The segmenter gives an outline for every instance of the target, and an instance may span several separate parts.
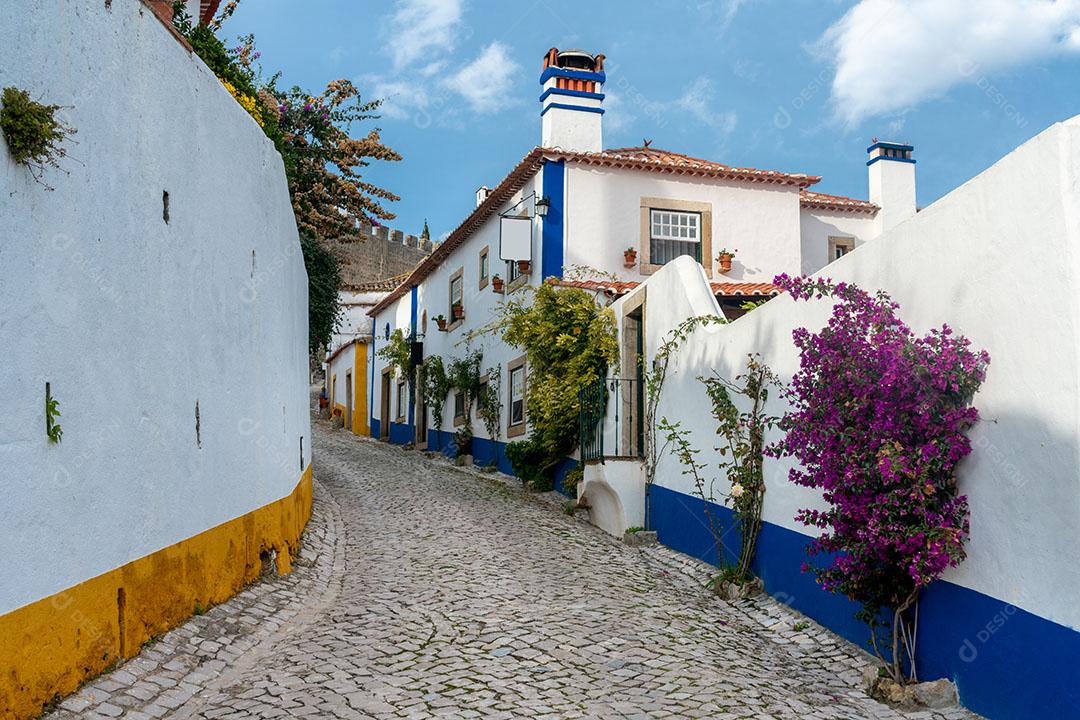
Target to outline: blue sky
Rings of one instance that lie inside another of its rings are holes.
[[[730,164],[823,175],[818,191],[866,198],[865,149],[873,136],[916,145],[919,204],[931,203],[1049,125],[1080,112],[1080,0],[601,0],[244,0],[222,31],[227,38],[254,32],[265,72],[282,69],[285,83],[316,89],[339,77],[353,79],[366,97],[387,98],[379,121],[384,142],[403,154],[403,162],[373,166],[365,177],[401,195],[390,226],[417,233],[426,217],[436,239],[453,229],[472,208],[475,187],[496,184],[540,138],[538,76],[547,48],[579,48],[607,55],[605,147],[625,147],[650,139],[654,146]]]

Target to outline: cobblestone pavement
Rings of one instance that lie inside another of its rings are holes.
[[[554,502],[522,493],[516,481],[464,471],[416,453],[331,431],[320,421],[315,434],[316,479],[315,512],[294,574],[260,583],[163,637],[121,668],[81,689],[47,717],[308,718],[814,718],[976,718],[963,710],[902,713],[868,699],[857,683],[867,655],[770,598],[727,603],[709,595],[702,587],[708,571],[700,563],[663,548],[630,549],[576,518],[555,511]]]

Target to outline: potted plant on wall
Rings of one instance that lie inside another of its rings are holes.
[[[440,314],[433,318],[437,325],[440,331],[445,331],[447,326],[447,320],[444,316]]]
[[[631,268],[635,266],[637,262],[637,250],[632,247],[628,247],[624,252],[624,267]]]
[[[498,294],[503,294],[504,282],[501,277],[497,274],[492,276],[491,281],[492,287],[494,292]]]
[[[736,252],[735,250],[730,250],[723,248],[718,252],[717,260],[720,271],[725,273],[730,271],[732,266],[732,262]]]
[[[463,305],[459,302],[455,302],[452,306],[452,311],[453,319],[456,321],[464,319],[464,312]]]
[[[523,274],[527,274],[531,272],[531,260],[518,260],[517,265],[519,273]]]

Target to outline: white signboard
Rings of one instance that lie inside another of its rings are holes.
[[[500,224],[500,258],[505,261],[531,261],[532,235],[533,222],[531,218],[509,217],[502,217]]]

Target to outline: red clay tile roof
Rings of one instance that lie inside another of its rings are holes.
[[[638,287],[641,283],[634,281],[569,280],[550,278],[545,282],[562,287],[573,287],[593,291],[599,291],[611,297],[619,297]],[[774,296],[782,292],[780,288],[770,283],[755,283],[711,282],[710,286],[715,296],[722,297]]]
[[[373,317],[400,298],[429,275],[484,222],[492,216],[502,204],[512,197],[540,168],[546,159],[561,160],[588,165],[703,177],[795,186],[804,188],[820,181],[821,177],[750,168],[738,168],[653,148],[622,148],[593,153],[583,152],[569,152],[558,149],[537,147],[532,149],[472,213],[394,290],[367,313]]]
[[[201,0],[200,5],[200,14],[199,19],[202,24],[208,24],[213,18],[216,13],[221,2],[221,0]]]
[[[352,292],[389,292],[395,290],[411,274],[407,272],[392,277],[359,284],[342,284],[339,289]]]
[[[801,189],[800,194],[800,204],[802,208],[816,210],[834,210],[848,212],[874,214],[880,209],[876,204],[866,201],[843,196],[832,195]]]
[[[596,153],[565,152],[560,150],[548,151],[559,157],[589,165],[654,171],[664,173],[799,186],[803,188],[821,181],[821,177],[752,168],[740,168],[664,150],[648,147],[630,147],[606,150]]]

